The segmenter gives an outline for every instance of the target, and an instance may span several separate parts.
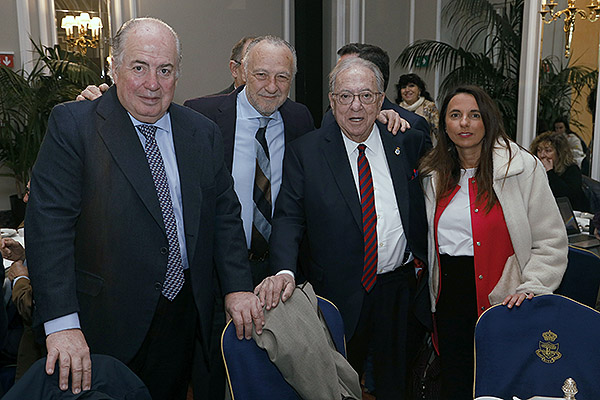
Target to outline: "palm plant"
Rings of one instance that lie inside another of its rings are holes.
[[[54,47],[41,46],[34,43],[36,60],[29,74],[23,70],[15,71],[4,66],[0,67],[0,165],[8,168],[11,172],[3,175],[15,177],[18,195],[21,197],[45,133],[50,112],[56,104],[73,99],[89,84],[99,84],[101,80],[99,68],[83,55],[62,50],[58,45]]]
[[[516,130],[519,70],[522,33],[523,8],[524,0],[506,0],[501,4],[485,0],[452,0],[443,9],[442,16],[448,26],[452,26],[456,45],[432,40],[419,40],[404,49],[395,63],[407,67],[418,68],[419,61],[426,57],[430,60],[428,66],[420,68],[430,69],[436,67],[446,74],[440,86],[440,93],[442,97],[454,87],[461,84],[474,84],[483,88],[495,101],[500,108],[507,133],[514,138]]]
[[[547,126],[551,127],[553,122],[559,117],[564,117],[569,115],[572,110],[572,102],[577,100],[581,95],[585,88],[592,88],[596,86],[597,78],[597,71],[588,67],[582,66],[573,66],[569,67],[563,64],[558,57],[550,56],[541,61],[540,72],[538,114],[538,119],[545,122]],[[570,124],[572,128],[582,129],[582,124],[575,118],[571,118]]]

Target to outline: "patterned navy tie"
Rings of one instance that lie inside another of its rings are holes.
[[[177,232],[177,225],[175,217],[168,183],[163,161],[155,136],[158,127],[152,125],[138,125],[137,128],[144,136],[146,140],[145,148],[145,152],[154,182],[159,201],[164,223],[169,246],[169,250],[167,262],[167,269],[162,291],[162,295],[172,302],[175,298],[183,286],[184,282],[183,264],[179,244]]]
[[[270,118],[262,116],[259,120],[259,128],[255,136],[256,161],[255,176],[253,191],[253,221],[251,239],[251,251],[253,255],[259,258],[265,256],[268,250],[268,243],[271,231],[271,223],[272,209],[270,157],[266,137],[266,129],[269,122]]]
[[[377,246],[377,217],[375,207],[373,184],[370,166],[365,154],[366,147],[363,143],[358,146],[359,153],[358,158],[358,170],[360,194],[362,212],[364,243],[364,262],[363,273],[361,282],[366,291],[370,292],[376,282],[378,257]]]

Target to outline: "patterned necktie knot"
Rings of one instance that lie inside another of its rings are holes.
[[[358,147],[359,155],[361,152],[363,155],[366,149],[366,145],[364,144],[359,144]]]
[[[137,125],[137,128],[140,132],[145,137],[146,141],[149,141],[154,139],[157,131],[157,126],[153,125],[143,124],[141,125]]]

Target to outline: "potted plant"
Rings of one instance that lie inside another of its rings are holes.
[[[516,130],[523,13],[524,0],[506,0],[501,2],[488,0],[450,0],[443,9],[443,16],[449,26],[453,26],[456,37],[456,45],[432,40],[420,40],[406,47],[396,60],[396,64],[407,67],[430,69],[436,67],[447,73],[440,85],[440,96],[442,97],[455,86],[463,84],[474,84],[483,88],[496,102],[502,113],[504,125],[509,135],[514,139],[516,135]],[[548,122],[554,121],[554,116],[569,114],[573,94],[576,99],[584,87],[592,87],[595,83],[595,70],[577,66],[567,67],[554,58],[547,58],[541,61],[540,70],[539,101],[538,114],[539,118]],[[425,57],[429,59],[428,67],[421,67],[419,62]],[[572,121],[573,126],[578,126],[578,121]]]
[[[33,67],[29,73],[23,70],[15,71],[0,65],[0,167],[6,167],[9,172],[0,175],[14,177],[17,193],[11,203],[19,206],[40,146],[46,131],[49,114],[56,104],[74,99],[88,84],[98,84],[102,81],[99,68],[83,54],[62,50],[58,45],[51,47],[34,44],[36,56]],[[23,216],[13,215],[15,221]]]

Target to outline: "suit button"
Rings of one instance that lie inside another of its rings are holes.
[[[478,247],[482,245],[481,244],[480,242],[476,242],[476,244]]]
[[[160,252],[162,255],[166,255],[168,253],[168,249],[166,247],[162,247],[160,250]]]
[[[478,277],[480,280],[483,279],[483,275],[479,275]]]
[[[155,288],[155,290],[161,290],[162,286],[163,285],[159,282],[155,282],[154,286]]]
[[[475,208],[474,211],[476,213],[478,213],[479,210],[477,209],[479,208]]]
[[[485,308],[483,305],[481,308],[482,311],[486,309]]]

